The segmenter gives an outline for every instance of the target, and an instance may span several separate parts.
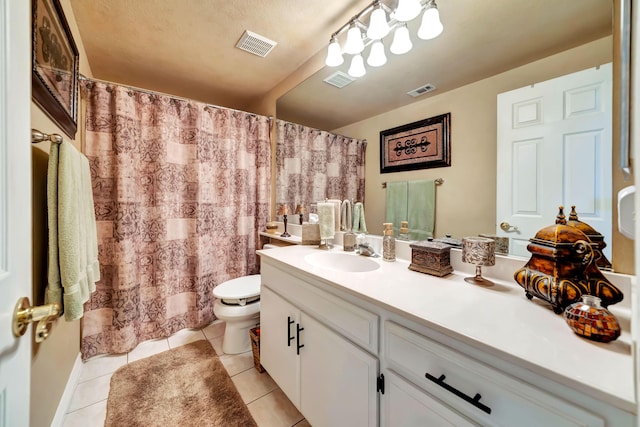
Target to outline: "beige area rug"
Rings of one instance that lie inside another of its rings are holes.
[[[257,426],[227,372],[208,340],[201,340],[134,362],[119,369],[112,376],[108,399],[105,426],[109,427],[158,426]]]

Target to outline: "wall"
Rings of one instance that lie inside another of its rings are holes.
[[[54,417],[80,349],[80,321],[69,322],[59,319],[55,323],[47,340],[40,344],[34,342],[32,351],[31,372],[31,425],[35,427],[50,426]],[[34,305],[44,304],[44,291],[47,281],[47,232],[46,199],[46,182],[49,142],[32,145],[32,211],[33,224],[32,228],[33,242],[32,246],[33,294],[31,299]],[[60,0],[79,52],[80,62],[80,73],[86,76],[92,76],[69,0]],[[31,107],[31,127],[46,133],[58,133],[68,140],[62,131],[33,101]],[[72,143],[80,149],[80,131]]]
[[[380,185],[385,181],[444,178],[444,184],[436,188],[436,210],[435,235],[439,237],[450,233],[458,237],[494,232],[496,225],[496,123],[497,95],[503,92],[612,61],[613,55],[613,37],[606,37],[587,44],[439,95],[427,95],[425,100],[334,130],[338,133],[368,140],[366,163],[366,222],[371,233],[381,234],[385,213],[385,192]],[[379,131],[448,112],[451,112],[451,166],[447,167],[406,172],[380,174],[380,156]],[[620,257],[614,246],[614,266],[619,272],[633,273],[633,254],[631,245],[631,257]],[[613,241],[629,240],[616,233]],[[618,152],[617,139],[614,139],[614,153]],[[628,242],[622,241],[621,246],[626,246]]]

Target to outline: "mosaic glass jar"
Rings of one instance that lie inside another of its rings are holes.
[[[617,339],[620,335],[620,326],[615,316],[606,309],[601,306],[601,299],[595,296],[589,295],[582,295],[582,301],[576,302],[570,305],[565,309],[564,316],[567,323],[576,334],[588,339],[601,342],[609,342]]]

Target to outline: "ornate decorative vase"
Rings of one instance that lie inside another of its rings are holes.
[[[604,241],[604,236],[588,224],[579,220],[574,205],[572,208],[567,225],[575,227],[582,231],[590,240],[596,256],[595,263],[598,268],[612,270],[612,265],[611,263],[602,252],[607,245]]]
[[[602,307],[600,298],[590,295],[582,295],[582,301],[571,304],[565,309],[564,316],[567,323],[575,333],[585,338],[592,340],[606,343],[617,339],[620,335],[620,326],[615,316],[606,309]]]
[[[623,299],[623,293],[616,287],[610,283],[595,264],[595,252],[592,244],[586,234],[576,227],[567,225],[563,210],[560,206],[555,225],[549,226],[542,229],[531,239],[527,249],[532,255],[528,263],[514,274],[515,281],[524,288],[526,297],[531,299],[535,296],[549,302],[556,313],[560,314],[569,305],[580,300],[583,294],[593,295],[600,298],[604,307],[619,302]]]

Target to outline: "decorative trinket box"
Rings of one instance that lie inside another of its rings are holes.
[[[434,241],[422,241],[410,244],[412,252],[411,257],[411,262],[409,266],[411,270],[429,274],[440,277],[450,274],[453,270],[450,264],[450,252],[452,245]]]
[[[554,311],[559,314],[568,306],[573,303],[581,300],[583,294],[587,294],[599,297],[604,307],[619,302],[624,298],[622,292],[607,280],[595,264],[596,254],[593,245],[585,234],[575,226],[568,226],[561,206],[555,224],[542,229],[531,239],[527,249],[532,255],[528,263],[514,274],[514,278],[519,285],[524,288],[526,297],[531,299],[535,296],[550,303]]]

